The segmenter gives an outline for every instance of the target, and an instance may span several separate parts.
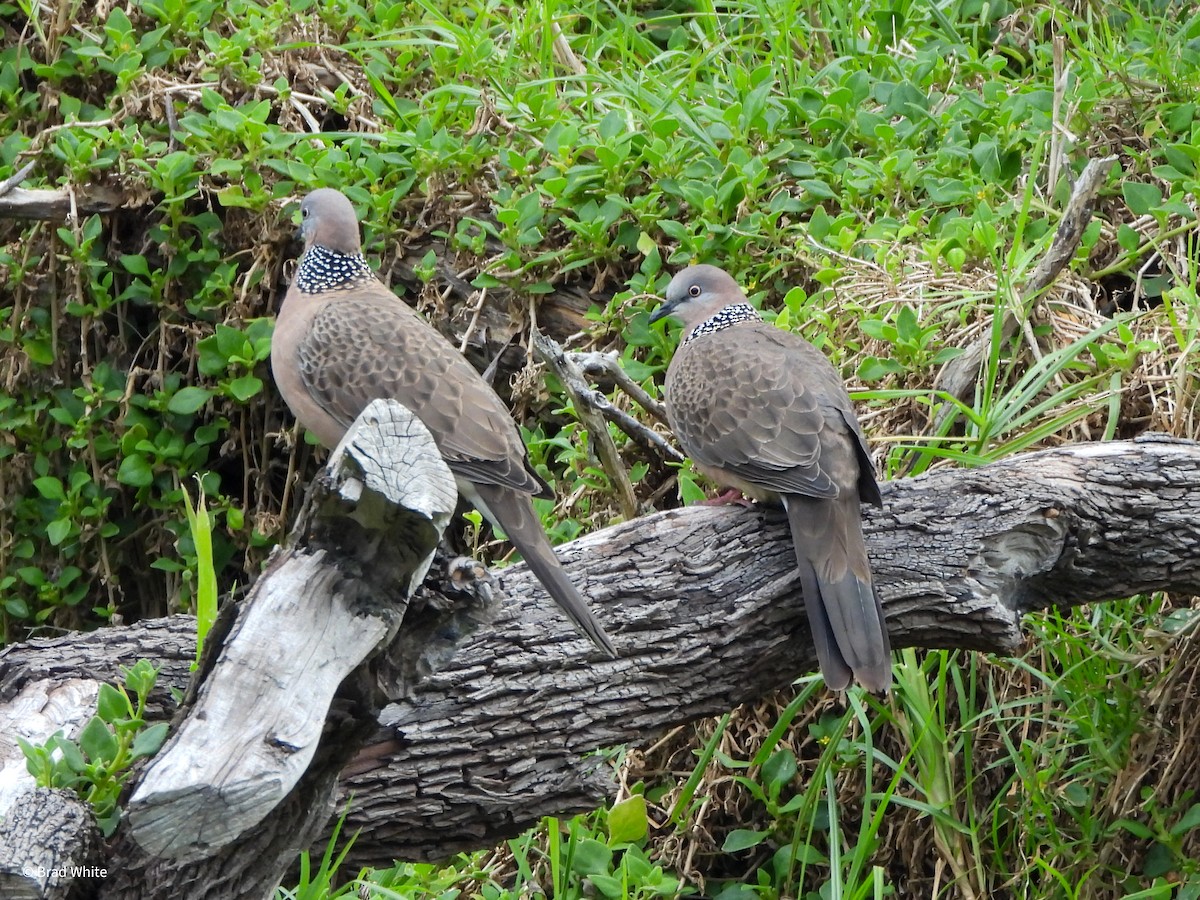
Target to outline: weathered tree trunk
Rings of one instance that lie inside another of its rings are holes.
[[[763,695],[814,667],[784,516],[778,510],[734,506],[689,508],[656,514],[595,533],[560,549],[562,558],[617,644],[621,659],[601,658],[562,620],[522,565],[497,576],[506,601],[493,624],[480,630],[449,663],[384,712],[368,743],[341,773],[338,804],[352,796],[347,833],[361,829],[350,858],[354,864],[438,858],[463,849],[488,845],[533,823],[541,815],[591,809],[614,791],[605,763],[584,753],[619,742],[646,743],[673,726]],[[1080,445],[1023,455],[976,470],[948,470],[884,486],[884,510],[867,510],[867,539],[894,646],[947,646],[1009,653],[1019,646],[1021,613],[1160,590],[1200,593],[1200,444],[1150,437],[1134,442]],[[130,649],[166,664],[162,678],[180,677],[186,618],[11,647],[0,655],[0,706],[38,678],[115,677],[108,649],[129,658]],[[110,853],[108,866],[116,872],[129,861]]]
[[[39,788],[22,797],[23,801],[10,811],[0,835],[0,896],[8,900],[57,900],[83,894],[98,887],[109,874],[101,859],[101,836],[90,806],[72,790]]]
[[[457,504],[455,482],[426,427],[411,412],[391,401],[376,401],[366,408],[313,485],[287,548],[279,550],[230,625],[211,630],[205,664],[176,717],[170,740],[140,773],[134,792],[124,800],[125,818],[107,853],[116,863],[94,893],[101,898],[266,897],[295,857],[295,846],[313,840],[328,821],[337,778],[371,733],[385,702],[402,696],[444,655],[430,632],[419,604],[410,618],[410,597],[423,582],[441,535]],[[23,852],[0,862],[0,877],[30,896],[76,896],[85,893],[57,875],[67,862],[77,867],[82,849],[29,847],[25,814],[32,803],[43,804],[47,792],[32,792],[17,799],[12,815],[0,826],[0,844]],[[434,616],[441,631],[471,605],[443,604]]]

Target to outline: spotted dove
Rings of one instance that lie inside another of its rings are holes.
[[[551,596],[582,633],[612,657],[616,649],[556,559],[532,505],[531,497],[553,497],[553,491],[532,467],[517,429],[501,399],[455,348],[378,280],[362,255],[359,228],[352,205],[341,192],[328,188],[313,191],[301,202],[301,230],[305,249],[276,321],[270,360],[277,387],[294,415],[325,447],[334,447],[365,406],[374,399],[393,398],[415,413],[430,431],[459,488],[459,492],[508,536]]]
[[[782,500],[788,516],[808,618],[821,671],[830,689],[845,690],[852,677],[869,690],[886,693],[891,683],[890,645],[881,605],[874,589],[862,531],[861,502],[882,503],[863,435],[839,374],[819,351],[799,336],[765,323],[732,278],[719,268],[699,264],[675,274],[651,322],[673,315],[684,323],[684,333],[667,371],[665,386],[668,420],[682,446],[701,472],[758,500]]]

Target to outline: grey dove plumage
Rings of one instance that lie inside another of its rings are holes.
[[[733,279],[719,268],[699,264],[676,273],[652,322],[672,315],[684,323],[684,334],[668,368],[665,386],[668,421],[684,449],[703,473],[758,500],[781,500],[788,515],[808,617],[822,674],[831,690],[846,689],[852,677],[869,690],[885,693],[891,685],[890,643],[881,605],[874,589],[862,531],[861,502],[882,504],[864,437],[838,372],[816,348],[798,336],[764,322]]]
[[[429,430],[464,496],[508,536],[547,591],[578,628],[610,656],[617,656],[611,641],[561,567],[533,509],[531,497],[553,497],[553,491],[532,468],[518,430],[502,401],[464,357],[444,338],[378,280],[362,256],[359,229],[352,205],[341,192],[323,187],[310,193],[301,203],[301,233],[306,247],[277,318],[271,352],[272,373],[282,396],[298,420],[325,446],[333,448],[364,407],[373,399],[396,399],[419,417]]]

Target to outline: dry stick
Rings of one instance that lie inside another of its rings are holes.
[[[320,123],[316,119],[304,103],[294,96],[290,96],[289,101],[293,107],[303,119],[313,133],[320,133],[321,129]]]
[[[50,189],[29,189],[13,186],[0,196],[0,219],[17,219],[58,222],[69,222],[72,217],[81,214],[108,213],[127,205],[131,202],[129,196],[118,188],[97,184],[81,186],[77,192],[66,188]]]
[[[1040,296],[1054,281],[1074,256],[1093,213],[1097,194],[1117,156],[1109,156],[1098,160],[1089,161],[1076,181],[1049,250],[1041,260],[1021,292],[1021,317],[1006,309],[1001,330],[1001,341],[1007,341],[1022,327]],[[976,384],[991,341],[990,332],[972,343],[963,354],[947,363],[940,372],[935,382],[935,389],[965,402]],[[946,404],[936,419],[932,431],[939,432],[949,418],[959,416],[958,406]]]
[[[37,158],[31,160],[16,172],[7,178],[0,182],[0,197],[7,193],[14,187],[22,182],[32,171],[37,163]]]
[[[36,156],[17,171],[0,182],[0,197],[13,194],[0,210],[0,217],[52,220],[64,218],[62,211],[64,203],[71,211],[71,216],[76,214],[76,200],[73,193],[68,196],[67,192],[45,190],[29,191],[17,188],[32,172],[38,161]],[[44,145],[45,136],[64,129],[109,126],[115,123],[113,118],[89,122],[66,122],[41,130],[35,140],[35,145]],[[85,212],[110,211],[109,209],[90,209],[85,199]]]
[[[638,384],[629,375],[618,361],[618,355],[614,352],[605,353],[596,351],[570,353],[571,357],[584,373],[595,378],[606,377],[610,378],[635,401],[662,422],[667,423],[665,407],[661,402],[651,396]],[[659,447],[665,453],[682,461],[683,456],[656,434],[651,432],[654,445]]]
[[[552,52],[558,62],[573,74],[578,75],[586,75],[586,69],[574,52],[562,31],[559,24],[556,20],[552,25],[552,31],[554,35],[552,43]]]
[[[477,331],[481,315],[487,300],[488,289],[485,287],[479,290],[478,298],[474,305],[472,316],[465,333],[464,333],[458,349],[461,354],[465,354],[471,340]]]
[[[532,333],[532,346],[537,357],[555,373],[572,399],[577,414],[590,435],[602,465],[616,488],[623,514],[628,521],[638,516],[638,503],[624,466],[601,413],[600,395],[588,385],[582,373],[557,342],[533,328]],[[602,402],[612,408],[606,397]]]
[[[1066,130],[1062,125],[1062,107],[1066,91],[1068,67],[1065,61],[1065,41],[1061,35],[1056,35],[1053,40],[1053,98],[1049,157],[1047,167],[1047,190],[1051,197],[1055,191],[1065,154]]]
[[[618,386],[649,412],[663,422],[667,421],[664,405],[646,393],[628,374],[620,365],[615,354],[607,354],[596,351],[583,352],[566,352],[566,357],[585,374],[594,377],[612,377]],[[603,393],[593,388],[587,387],[587,398],[590,405],[629,436],[649,450],[658,452],[670,459],[681,463],[687,458],[669,440],[612,403]]]
[[[1065,61],[1065,42],[1060,35],[1055,37],[1053,44],[1053,56],[1054,76],[1049,158],[1047,164],[1047,180],[1046,189],[1049,197],[1053,197],[1064,163],[1067,146],[1075,142],[1063,124],[1062,108],[1067,86],[1068,67]],[[1042,363],[1043,355],[1034,333],[1033,325],[1027,314],[1022,323],[1022,330],[1031,353],[1037,363]],[[1052,379],[1061,390],[1065,386],[1061,373],[1055,372]]]

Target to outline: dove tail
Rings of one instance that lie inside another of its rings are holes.
[[[873,585],[862,532],[858,499],[820,500],[791,495],[784,498],[796,552],[806,608],[820,668],[828,686],[834,690],[845,690],[852,678],[872,692],[885,693],[890,689],[892,678],[889,637],[881,605]]]
[[[493,485],[474,484],[471,491],[459,489],[464,496],[479,508],[490,521],[505,532],[548,593],[579,631],[612,658],[619,656],[612,642],[566,573],[551,547],[534,509],[529,495],[515,489]]]

